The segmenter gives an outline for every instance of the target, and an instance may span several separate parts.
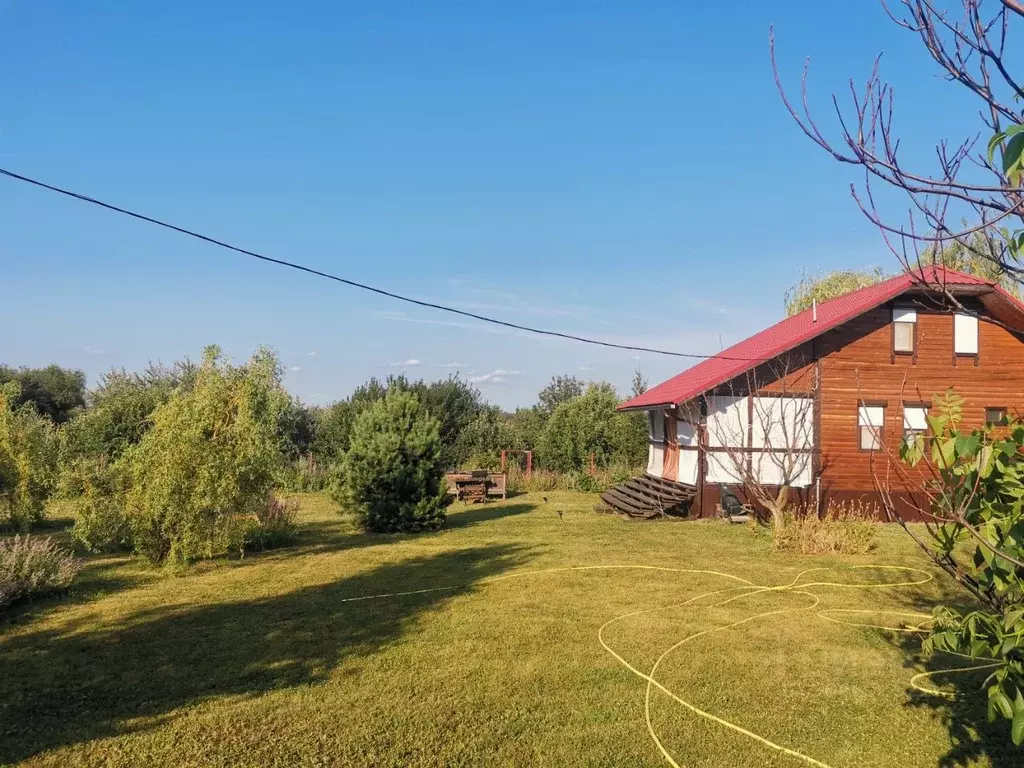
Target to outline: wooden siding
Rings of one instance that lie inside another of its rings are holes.
[[[979,352],[977,358],[953,355],[953,314],[918,311],[916,355],[893,355],[892,346],[891,306],[880,307],[824,335],[817,341],[821,364],[820,441],[823,486],[833,490],[872,490],[872,460],[876,473],[884,470],[887,459],[883,453],[860,450],[858,423],[858,402],[885,403],[883,441],[895,452],[902,437],[904,403],[928,402],[951,386],[964,398],[964,427],[983,426],[986,407],[1001,406],[1012,412],[1024,410],[1024,341],[997,323],[984,320],[985,311],[979,303],[976,308],[983,317],[979,325]]]

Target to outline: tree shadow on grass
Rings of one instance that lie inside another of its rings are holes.
[[[153,608],[130,616],[124,624],[74,632],[45,630],[13,637],[0,643],[0,763],[15,762],[54,748],[131,731],[131,718],[162,716],[179,708],[228,695],[251,694],[324,682],[339,663],[352,657],[367,657],[401,640],[425,613],[440,609],[451,597],[472,591],[474,584],[525,562],[529,552],[515,547],[494,545],[443,553],[389,564],[334,582],[253,601]],[[432,590],[376,600],[349,600],[353,598],[418,590]]]
[[[954,693],[952,698],[927,694],[910,687],[906,706],[930,710],[949,732],[951,747],[937,762],[938,768],[953,768],[957,766],[976,765],[987,759],[993,768],[1020,768],[1024,763],[1024,751],[1011,743],[1009,721],[1001,718],[990,724],[987,719],[987,694],[983,684],[992,669],[945,674],[940,671],[973,666],[969,659],[942,653],[924,655],[920,649],[924,634],[888,633],[879,631],[906,655],[905,667],[915,674],[924,671],[935,675],[921,681],[921,685]],[[935,606],[942,605],[964,612],[977,609],[979,605],[965,591],[951,584],[942,583],[937,586],[940,595],[913,592],[908,602],[911,611],[930,614]]]
[[[453,514],[449,514],[441,531],[461,528],[476,524],[531,512],[537,508],[536,504],[521,503],[493,505],[487,504],[472,507],[464,511],[458,511]]]

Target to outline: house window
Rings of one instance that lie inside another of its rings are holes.
[[[1006,426],[1008,422],[1007,408],[1003,407],[987,407],[985,410],[985,422],[987,426]]]
[[[962,313],[956,313],[954,317],[954,352],[958,355],[978,355],[978,317]]]
[[[649,431],[650,441],[662,444],[665,440],[665,424],[664,415],[661,410],[652,410],[648,411]]]
[[[861,450],[876,450],[882,448],[882,430],[884,422],[884,407],[875,405],[861,405],[858,410],[859,443]]]
[[[893,307],[893,349],[895,353],[913,354],[915,350],[916,325],[917,315],[916,310],[907,308]]]
[[[926,434],[928,428],[927,417],[928,410],[927,406],[917,405],[904,405],[903,412],[903,421],[904,439],[909,443],[915,440],[917,436]]]

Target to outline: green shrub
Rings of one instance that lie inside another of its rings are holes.
[[[69,552],[55,545],[50,538],[40,539],[34,537],[17,535],[12,538],[0,541],[0,609],[19,599],[59,591],[68,588],[80,569],[80,564]]]
[[[298,493],[322,491],[327,489],[331,480],[331,472],[315,461],[310,465],[309,459],[303,458],[283,464],[278,473],[276,484],[278,488],[287,492]]]
[[[77,459],[64,469],[62,482],[74,484],[78,491],[69,503],[75,511],[75,522],[71,532],[73,540],[89,552],[108,552],[130,549],[132,544],[130,522],[125,512],[125,496],[121,487],[121,480],[118,468],[107,464],[102,457],[87,458],[83,457]]]
[[[39,415],[31,403],[15,407],[20,392],[18,383],[12,381],[0,386],[0,527],[25,531],[44,517],[44,505],[53,488],[56,474],[56,443],[53,425],[49,419]]]
[[[243,529],[242,548],[246,551],[262,551],[287,546],[295,540],[297,525],[296,521],[299,504],[297,499],[281,499],[272,496],[263,507],[252,516],[247,519]]]
[[[865,554],[873,548],[877,529],[878,513],[872,506],[858,502],[829,504],[824,515],[820,517],[813,514],[799,515],[787,510],[780,523],[775,524],[772,530],[773,545],[778,549],[806,554]]]
[[[156,562],[168,561],[187,562],[221,553],[237,543],[238,521],[265,508],[279,471],[281,459],[278,434],[279,412],[288,400],[280,385],[280,367],[274,354],[261,349],[245,366],[233,366],[222,361],[217,347],[207,349],[191,390],[178,390],[152,413],[152,425],[138,444],[128,448],[123,457],[126,486],[126,509],[135,550]]]
[[[591,454],[600,469],[616,463],[634,465],[644,461],[647,451],[646,423],[635,414],[615,411],[620,401],[613,387],[606,382],[590,384],[585,393],[558,405],[544,426],[538,445],[538,460],[544,468],[567,473],[589,470]]]
[[[362,526],[367,530],[385,532],[403,531],[408,532],[436,529],[443,524],[447,497],[440,449],[438,421],[423,410],[414,394],[392,387],[385,397],[370,405],[361,412],[353,425],[350,445],[339,470],[343,479],[336,488],[335,496],[341,505],[354,513]]]

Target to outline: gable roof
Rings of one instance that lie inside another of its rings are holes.
[[[620,410],[646,408],[681,404],[817,337],[915,288],[939,290],[947,286],[987,286],[1000,300],[999,304],[1005,309],[1012,308],[1024,318],[1024,305],[996,284],[978,277],[939,266],[927,266],[818,304],[816,309],[817,321],[813,317],[813,310],[809,309],[787,318],[701,362],[619,406]]]

